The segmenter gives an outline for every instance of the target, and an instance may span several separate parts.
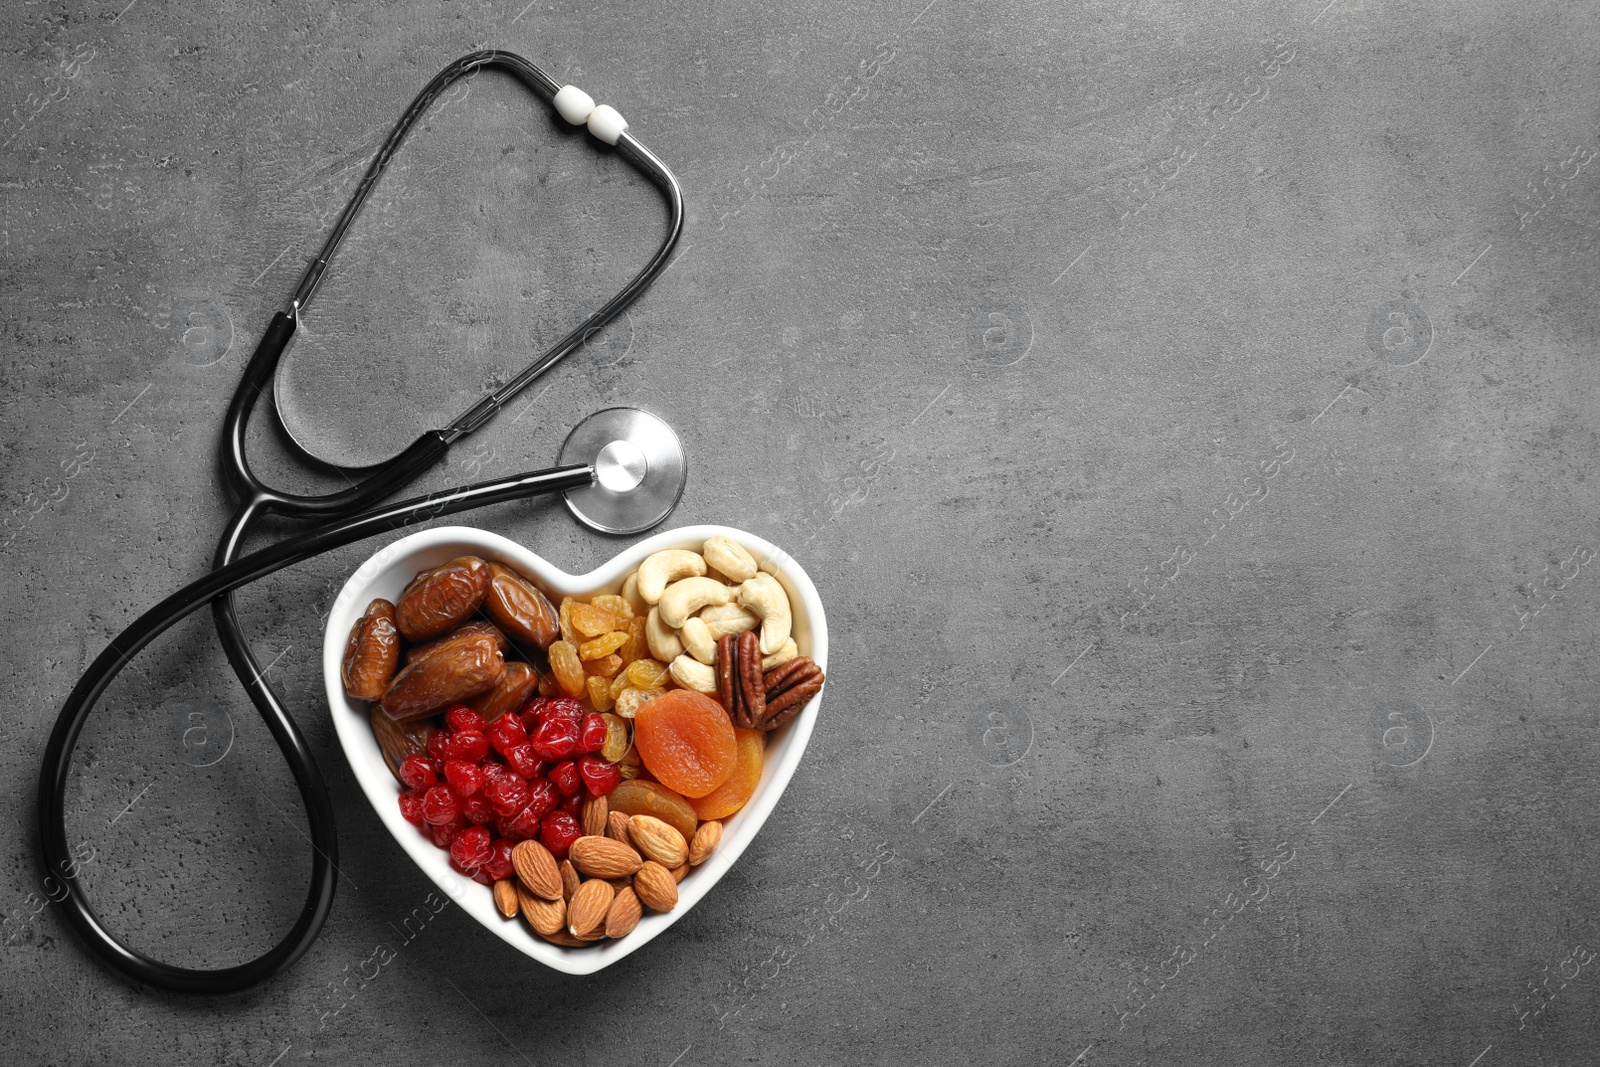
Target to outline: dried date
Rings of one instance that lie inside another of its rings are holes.
[[[399,664],[400,634],[396,626],[394,605],[387,600],[379,598],[372,601],[363,615],[353,626],[347,644],[342,664],[341,675],[347,694],[356,700],[375,700],[381,697],[392,679]]]
[[[493,722],[505,713],[517,711],[536,691],[539,681],[538,671],[525,662],[508,662],[500,679],[493,688],[481,694],[468,703],[488,722]]]
[[[402,785],[406,784],[400,774],[400,765],[408,754],[426,755],[426,744],[436,728],[431,719],[412,720],[403,723],[390,717],[380,705],[374,704],[370,710],[370,721],[381,752],[388,767]]]
[[[483,604],[484,610],[505,632],[518,641],[546,650],[561,634],[557,610],[544,593],[522,576],[504,565],[491,562],[488,567],[491,576],[488,592]]]
[[[463,702],[492,688],[499,682],[506,668],[503,654],[489,635],[475,634],[446,644],[427,656],[409,663],[393,680],[382,698],[382,707],[392,717],[401,721],[428,715],[450,703]]]
[[[396,620],[401,634],[411,641],[424,641],[450,631],[466,621],[485,602],[490,586],[491,576],[488,564],[475,556],[462,556],[420,575],[406,588],[396,606]]]

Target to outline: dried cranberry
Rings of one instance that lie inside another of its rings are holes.
[[[581,792],[570,797],[562,798],[558,806],[559,810],[577,818],[581,817],[581,811],[585,796]]]
[[[547,762],[541,758],[532,744],[527,742],[510,747],[504,751],[506,763],[518,776],[528,779],[543,776],[548,766]]]
[[[472,880],[486,886],[492,886],[494,881],[483,867],[465,867],[455,861],[453,855],[450,862],[452,867]]]
[[[426,827],[427,833],[436,846],[442,849],[448,849],[456,834],[467,826],[465,819],[458,815],[456,819],[441,825]]]
[[[431,761],[426,757],[419,754],[412,754],[405,757],[400,767],[400,776],[407,786],[414,789],[425,788],[437,784],[438,780]]]
[[[492,855],[491,849],[492,839],[490,831],[481,826],[469,826],[458,833],[453,840],[450,849],[452,858],[464,868],[470,871],[486,864]]]
[[[554,717],[540,723],[531,736],[529,742],[540,757],[553,761],[568,759],[577,749],[580,732],[579,722],[563,717]]]
[[[561,811],[557,811],[547,816],[541,826],[540,839],[547,849],[558,859],[565,857],[572,843],[582,836],[582,829],[574,815]]]
[[[453,758],[445,763],[445,775],[449,784],[459,797],[469,797],[478,792],[483,783],[484,774],[477,764]]]
[[[519,841],[533,839],[539,836],[540,826],[543,815],[530,804],[512,816],[501,816],[497,821],[496,825],[503,838]]]
[[[485,795],[499,814],[510,816],[526,806],[531,795],[527,784],[520,779],[515,777],[499,779],[485,787]]]
[[[548,778],[538,778],[527,783],[530,796],[527,807],[536,817],[541,818],[555,810],[561,798],[558,788]]]
[[[485,864],[483,869],[493,879],[497,880],[512,877],[514,866],[511,855],[515,843],[502,837],[495,840],[491,847],[491,857]]]
[[[480,763],[489,753],[489,742],[482,733],[454,733],[446,746],[446,758],[466,761],[472,763]]]
[[[422,792],[418,790],[408,790],[402,792],[399,797],[399,805],[401,813],[406,820],[419,826],[424,823],[422,803]]]
[[[591,795],[600,796],[608,794],[620,784],[621,774],[615,764],[593,755],[585,755],[578,760],[578,769],[584,783]]]
[[[459,806],[456,796],[448,786],[438,784],[428,789],[424,795],[422,806],[424,821],[436,826],[449,823],[459,815]]]
[[[436,760],[442,760],[446,758],[447,748],[452,736],[449,730],[435,730],[430,736],[426,748],[429,756]]]
[[[571,797],[577,795],[583,787],[583,782],[576,765],[570,761],[566,761],[549,768],[548,779],[554,784],[564,797]]]
[[[458,733],[483,733],[487,725],[481,715],[475,709],[463,704],[454,704],[445,712],[445,720],[449,729]]]
[[[484,731],[492,746],[501,753],[507,753],[509,749],[526,741],[527,733],[522,721],[514,715],[502,715]]]
[[[465,798],[461,803],[461,811],[468,821],[477,825],[483,825],[494,821],[497,814],[493,806],[483,793],[479,792],[475,795]]]
[[[556,719],[571,720],[574,724],[581,723],[584,713],[583,706],[578,700],[566,697],[542,698],[530,704],[529,710],[524,712],[524,724],[531,732],[536,725]]]
[[[604,720],[598,713],[588,713],[582,720],[578,747],[576,751],[583,753],[599,752],[607,740],[608,729]]]
[[[486,786],[493,781],[520,777],[512,769],[501,763],[491,760],[487,760],[480,764]]]

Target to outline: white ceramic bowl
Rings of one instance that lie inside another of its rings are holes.
[[[746,806],[726,820],[721,844],[711,859],[693,870],[679,886],[679,905],[669,914],[648,913],[629,936],[580,949],[563,948],[536,937],[522,920],[504,920],[495,909],[489,889],[456,874],[447,855],[400,815],[397,799],[401,788],[386,766],[370,727],[366,702],[352,700],[345,695],[339,671],[349,631],[374,597],[397,600],[404,586],[419,571],[468,553],[504,563],[537,581],[552,599],[618,592],[625,577],[648,555],[666,548],[699,548],[707,537],[724,534],[746,547],[760,561],[771,561],[795,611],[793,634],[800,651],[826,670],[828,647],[826,620],[815,586],[801,567],[781,549],[760,537],[728,527],[703,525],[661,532],[629,547],[590,574],[574,576],[506,537],[473,527],[443,527],[412,534],[377,551],[348,580],[335,601],[324,636],[324,677],[330,709],[339,740],[356,776],[382,822],[419,867],[457,904],[512,947],[555,969],[572,974],[591,974],[625,957],[665,931],[704,897],[747,847],[775,807],[801,759],[819,711],[820,693],[790,722],[769,737],[761,783]]]

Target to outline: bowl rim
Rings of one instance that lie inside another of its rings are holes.
[[[661,531],[626,547],[586,574],[570,574],[533,550],[501,534],[472,526],[444,526],[409,534],[379,548],[352,572],[336,597],[324,628],[323,671],[328,705],[341,748],[359,785],[382,823],[420,870],[444,893],[500,939],[556,971],[575,975],[594,974],[645,946],[694,908],[740,857],[776,807],[807,748],[823,696],[820,691],[792,721],[770,736],[761,782],[744,808],[724,821],[724,835],[716,852],[679,885],[679,903],[670,913],[648,913],[628,937],[580,949],[562,947],[537,938],[522,921],[500,917],[486,889],[453,871],[446,851],[438,848],[400,815],[396,801],[400,789],[379,752],[368,721],[368,704],[345,696],[340,670],[350,628],[377,592],[372,591],[418,555],[448,553],[439,560],[470,553],[508,564],[537,580],[556,600],[565,595],[589,595],[616,586],[649,555],[666,548],[699,547],[709,536],[726,536],[747,548],[759,561],[770,565],[797,605],[796,642],[823,670],[827,670],[828,636],[825,612],[813,582],[802,566],[778,545],[747,531],[722,525],[702,524]]]

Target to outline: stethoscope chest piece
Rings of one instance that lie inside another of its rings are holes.
[[[667,423],[656,416],[636,408],[618,407],[595,412],[572,429],[562,446],[558,461],[561,466],[583,464],[594,468],[592,484],[564,492],[568,508],[580,522],[597,531],[614,535],[634,535],[656,526],[670,514],[680,498],[686,483],[687,465],[680,439]]]

